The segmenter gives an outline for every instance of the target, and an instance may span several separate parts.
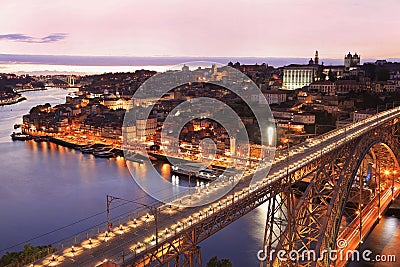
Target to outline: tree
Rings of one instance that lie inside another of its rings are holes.
[[[43,112],[44,111],[51,107],[52,106],[48,103],[43,104],[45,105],[38,105],[32,108],[31,109],[29,113],[31,114]]]
[[[31,244],[25,244],[24,246],[24,250],[19,252],[8,252],[3,255],[0,259],[0,266],[6,266],[9,264],[15,263],[19,266],[32,262],[33,257],[43,257],[56,251],[57,250],[49,245],[47,246],[39,246],[35,247],[30,245]]]
[[[215,256],[213,257],[207,262],[206,267],[218,267],[218,262],[219,264],[218,258],[219,257]]]
[[[232,262],[228,259],[221,259],[220,262],[220,267],[232,267]]]
[[[324,70],[324,66],[322,65],[320,66],[318,66],[317,72],[317,76],[320,81],[325,81],[326,79],[326,74],[322,71]]]
[[[385,69],[386,68],[382,68],[377,71],[377,80],[380,81],[386,81],[390,79],[390,74],[389,70]]]
[[[207,267],[231,267],[233,266],[231,261],[228,259],[224,259],[218,260],[218,258],[217,256],[213,256],[208,262],[206,266]]]
[[[363,65],[362,68],[365,72],[365,76],[370,78],[371,80],[375,80],[376,76],[376,68],[375,64],[369,63],[367,63]]]
[[[328,75],[329,81],[334,82],[337,80],[336,74],[330,69],[328,73]]]

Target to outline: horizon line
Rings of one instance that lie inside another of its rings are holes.
[[[163,59],[230,59],[234,61],[238,59],[249,59],[264,60],[262,59],[282,60],[299,59],[303,60],[312,58],[314,57],[309,57],[281,56],[187,56],[159,55],[143,56],[115,55],[66,55],[64,54],[60,55],[38,54],[4,54],[0,53],[0,63],[7,64],[7,63],[3,61],[11,61],[10,63],[35,64],[42,64],[57,65],[57,63],[31,62],[20,60],[22,56],[23,57],[40,59],[49,58],[90,59],[138,59],[142,60]],[[384,58],[371,57],[367,58],[361,60],[363,61],[376,60],[384,59],[382,60],[400,60],[400,57],[386,57]],[[343,60],[344,58],[327,57],[323,58],[323,57],[319,60]],[[12,60],[8,57],[17,57]]]

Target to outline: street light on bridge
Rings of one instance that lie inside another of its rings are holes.
[[[115,200],[120,200],[140,205],[148,209],[150,213],[154,216],[155,224],[155,240],[156,250],[158,247],[158,207],[154,206],[147,205],[136,201],[128,200],[118,197],[116,197],[109,195],[106,196],[107,206],[107,231],[109,231],[112,229],[112,225],[110,215],[110,206],[112,201]],[[149,214],[147,214],[146,217],[146,222],[148,222],[147,219],[149,219]]]

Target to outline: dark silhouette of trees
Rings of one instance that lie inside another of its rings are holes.
[[[52,253],[56,251],[56,249],[51,247],[50,245],[48,246],[39,246],[35,247],[30,245],[31,244],[28,244],[24,245],[24,250],[19,252],[8,252],[1,257],[0,260],[0,267],[6,266],[13,263],[17,264],[19,266],[25,265],[31,263],[33,259],[34,260],[43,257]]]
[[[333,73],[331,69],[330,71],[329,69],[328,76],[329,81],[334,82],[337,80],[337,77],[335,73],[334,72]]]
[[[228,259],[224,259],[218,260],[218,258],[217,256],[213,256],[208,262],[206,266],[207,267],[231,267],[233,266],[231,261]]]

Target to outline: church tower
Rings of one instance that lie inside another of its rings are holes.
[[[318,50],[316,50],[315,55],[314,64],[317,65],[319,64],[319,57]]]
[[[212,73],[213,75],[217,75],[218,73],[218,69],[215,63],[214,65],[213,63],[212,68]]]
[[[344,64],[347,69],[351,67],[352,62],[352,58],[353,58],[351,53],[350,52],[345,56],[344,60]]]

